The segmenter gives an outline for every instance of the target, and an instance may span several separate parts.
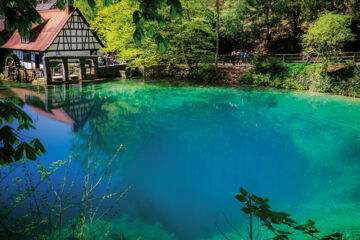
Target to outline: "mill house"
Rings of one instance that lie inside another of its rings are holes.
[[[5,56],[13,54],[17,56],[20,62],[20,66],[26,69],[44,69],[43,56],[48,56],[52,57],[61,56],[86,56],[97,55],[100,47],[104,46],[96,34],[90,28],[89,24],[79,10],[66,4],[66,10],[59,10],[56,5],[56,0],[51,0],[46,2],[40,0],[37,5],[36,9],[41,17],[41,24],[33,24],[29,38],[25,38],[21,37],[18,31],[10,33],[6,33],[4,27],[4,19],[0,17],[0,31],[4,33],[6,42],[2,46],[0,52],[2,56]]]

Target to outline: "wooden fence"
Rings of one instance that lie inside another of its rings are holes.
[[[270,54],[270,56],[274,56],[280,58],[283,62],[290,63],[294,63],[313,62],[318,62],[318,60],[314,57],[308,57],[299,53],[297,54]],[[339,55],[340,56],[333,57],[332,56],[331,61],[342,62],[348,61],[352,61],[356,62],[360,61],[360,52],[344,52]]]
[[[291,63],[315,62],[318,62],[315,57],[310,58],[305,56],[300,53],[295,53],[293,54],[269,54],[269,56],[271,56],[278,57],[282,62]],[[331,61],[343,62],[348,61],[360,62],[360,52],[344,52],[338,56],[334,57],[331,58]],[[219,58],[219,63],[222,64],[235,62],[239,62],[240,60],[236,57],[229,55],[220,55]]]

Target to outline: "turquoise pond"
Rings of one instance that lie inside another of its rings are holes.
[[[360,99],[305,92],[217,87],[189,86],[185,84],[160,81],[145,81],[132,79],[77,85],[60,85],[47,87],[16,87],[0,90],[2,96],[16,95],[26,103],[23,108],[33,119],[36,130],[23,133],[40,139],[48,152],[39,158],[44,165],[65,158],[73,152],[80,155],[74,159],[71,170],[80,172],[87,167],[88,145],[91,140],[92,153],[103,168],[122,143],[123,147],[112,165],[112,189],[119,191],[131,186],[129,193],[115,206],[120,213],[111,220],[118,227],[116,234],[123,231],[128,240],[140,235],[145,239],[224,239],[215,226],[214,221],[230,239],[239,239],[227,223],[227,219],[241,231],[245,232],[248,219],[233,200],[240,186],[260,196],[269,198],[272,209],[290,213],[292,218],[301,222],[311,218],[322,233],[341,231],[347,234],[360,231]],[[61,181],[61,175],[53,181]]]

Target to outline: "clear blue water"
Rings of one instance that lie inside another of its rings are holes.
[[[269,198],[273,209],[290,213],[295,220],[304,221],[308,218],[314,219],[319,229],[326,233],[339,230],[345,232],[358,231],[360,224],[360,100],[323,94],[265,89],[249,89],[176,85],[166,82],[145,82],[138,80],[128,80],[65,86],[18,88],[2,91],[2,95],[16,95],[24,100],[26,104],[23,109],[33,118],[36,129],[25,134],[40,138],[48,152],[39,159],[45,164],[67,157],[72,152],[80,154],[72,166],[70,171],[80,171],[86,168],[88,144],[91,140],[92,150],[103,168],[121,143],[123,147],[111,168],[113,172],[113,188],[120,190],[132,185],[130,192],[117,205],[121,213],[111,221],[122,226],[122,231],[145,234],[144,230],[155,231],[151,226],[169,233],[161,239],[223,239],[214,225],[215,220],[228,236],[237,239],[225,219],[223,213],[242,231],[246,230],[247,219],[233,200],[240,186],[260,196]]]

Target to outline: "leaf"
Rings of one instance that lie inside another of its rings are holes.
[[[57,0],[57,6],[60,10],[64,10],[65,8],[65,4],[64,0]]]
[[[289,232],[281,230],[277,230],[277,232],[283,235],[287,235],[285,234],[290,235],[291,235],[291,232]]]
[[[44,147],[40,141],[36,138],[31,141],[33,144],[35,149],[39,154],[41,153],[45,153],[46,151]]]
[[[32,160],[36,160],[36,153],[35,155],[34,150],[29,144],[25,143],[24,142],[25,150],[25,154],[28,159]]]
[[[141,18],[140,11],[139,12],[138,10],[134,12],[133,15],[133,20],[136,26],[138,23],[139,23]]]
[[[249,208],[243,207],[241,208],[244,213],[249,214],[251,211]]]
[[[19,160],[23,157],[24,147],[24,143],[22,143],[18,145],[17,148],[17,149],[14,156],[15,159],[13,160],[17,161]]]
[[[91,8],[94,8],[96,5],[95,1],[93,0],[88,0],[88,3]]]
[[[136,44],[136,45],[140,46],[142,41],[145,37],[144,33],[142,29],[137,27],[133,35],[133,38]]]
[[[285,235],[278,235],[274,237],[274,240],[286,240],[289,238]]]
[[[103,6],[107,7],[111,5],[112,4],[112,0],[103,0]]]
[[[240,192],[245,196],[249,195],[248,194],[248,193],[244,188],[240,187]]]
[[[155,33],[153,28],[150,26],[146,28],[146,33],[147,37],[153,37]]]
[[[245,197],[241,194],[237,194],[235,197],[238,201],[246,203],[247,202],[249,201],[245,198],[247,197]]]
[[[329,235],[325,236],[319,240],[341,240],[343,235],[342,234],[337,232],[338,233],[336,233]]]

